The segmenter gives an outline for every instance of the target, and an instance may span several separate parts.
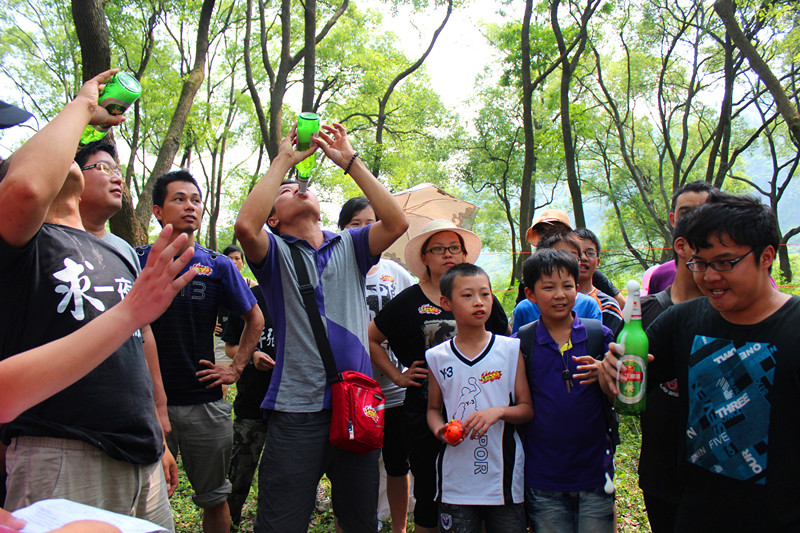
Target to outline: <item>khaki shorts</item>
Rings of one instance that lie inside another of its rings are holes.
[[[193,502],[201,508],[213,508],[227,501],[228,496],[231,492],[231,485],[227,478],[233,443],[233,429],[231,415],[232,406],[223,399],[217,401],[202,404],[182,406],[168,406],[168,413],[172,430],[165,441],[176,460],[180,452],[184,470],[194,491]]]
[[[137,465],[113,459],[99,449],[81,441],[43,437],[19,437],[12,440],[7,452],[6,467],[8,475],[6,509],[12,511],[48,498],[62,498],[150,521],[170,531],[175,531],[174,521],[167,494],[167,488],[161,462],[145,465]]]

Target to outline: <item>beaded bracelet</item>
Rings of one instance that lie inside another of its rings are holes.
[[[347,166],[344,171],[344,174],[347,175],[349,174],[349,171],[352,165],[355,160],[359,155],[359,153],[355,152],[353,156],[351,158]]]

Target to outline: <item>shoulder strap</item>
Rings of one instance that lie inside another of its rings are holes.
[[[591,355],[596,358],[604,354],[604,333],[601,321],[596,319],[587,319],[581,318],[581,321],[584,325],[587,331],[587,349],[588,355]]]
[[[664,290],[654,295],[660,306],[665,310],[674,304],[673,303],[669,294],[666,290]]]
[[[532,351],[538,320],[537,320],[518,329],[517,336],[520,340],[520,350],[522,354],[526,372],[526,376],[530,383],[530,359],[532,355]]]
[[[307,269],[297,244],[290,244],[289,246],[298,280],[299,289],[304,305],[326,372],[329,383],[342,379],[337,369],[328,338],[325,331],[314,295],[314,287],[311,285]]]

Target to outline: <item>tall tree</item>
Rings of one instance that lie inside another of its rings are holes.
[[[602,0],[586,0],[582,8],[576,3],[570,2],[570,11],[574,8],[581,13],[577,21],[577,46],[570,58],[558,15],[560,0],[553,0],[550,10],[550,15],[551,22],[561,58],[561,78],[560,101],[562,131],[567,179],[573,206],[573,214],[577,228],[586,226],[580,182],[577,170],[575,151],[575,143],[570,115],[570,83],[588,41],[588,25],[591,18],[599,6]]]
[[[136,218],[143,227],[147,229],[152,213],[152,187],[157,177],[169,170],[172,165],[178,150],[185,125],[196,94],[201,86],[205,76],[205,66],[209,43],[209,29],[215,0],[203,0],[198,24],[194,64],[185,77],[174,113],[170,121],[168,130],[159,150],[157,158],[149,177],[141,189],[135,211]]]

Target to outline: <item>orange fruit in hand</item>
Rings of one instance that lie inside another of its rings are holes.
[[[452,420],[446,425],[445,434],[445,439],[451,444],[455,444],[462,438],[463,434],[463,423],[459,420]]]

